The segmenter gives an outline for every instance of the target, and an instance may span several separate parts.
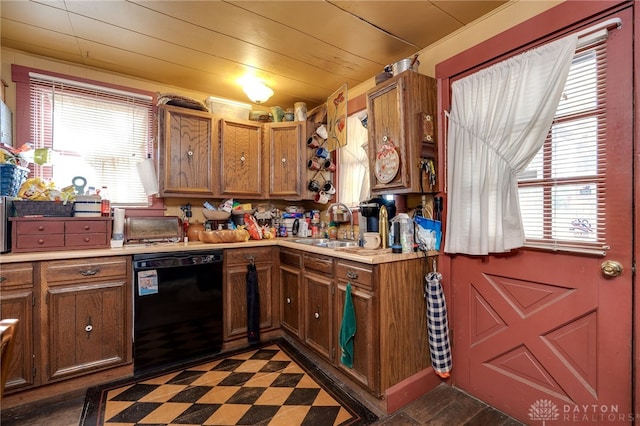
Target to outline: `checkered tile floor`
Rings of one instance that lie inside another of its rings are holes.
[[[375,421],[375,416],[360,406],[353,408],[354,401],[319,380],[314,380],[309,369],[292,359],[293,352],[283,350],[283,343],[274,343],[266,346],[216,360],[180,371],[165,374],[123,386],[102,390],[97,416],[86,415],[87,405],[83,413],[84,425],[124,426],[129,425],[296,425],[366,425]]]

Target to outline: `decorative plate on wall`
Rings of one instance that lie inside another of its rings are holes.
[[[378,181],[385,184],[390,182],[394,179],[398,172],[400,164],[400,159],[394,143],[385,135],[383,138],[383,142],[376,156],[375,167],[375,174]]]

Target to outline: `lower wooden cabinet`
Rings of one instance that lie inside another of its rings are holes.
[[[382,397],[386,389],[429,367],[430,363],[426,325],[426,306],[424,298],[424,277],[428,270],[428,263],[420,258],[376,264],[369,264],[289,249],[282,249],[280,269],[280,286],[283,292],[280,304],[284,329],[347,376],[377,397]],[[356,321],[353,354],[353,366],[349,367],[341,363],[340,331],[344,312],[347,284],[351,284],[351,295]],[[304,298],[301,304],[292,307],[289,300],[298,285],[302,286]],[[296,323],[295,309],[303,319],[303,323]],[[290,259],[302,259],[297,262]]]
[[[13,394],[20,392],[10,404],[36,397],[41,393],[39,387],[76,378],[84,382],[70,385],[73,380],[61,383],[66,391],[88,386],[86,378],[95,373],[102,374],[113,367],[122,367],[121,375],[132,362],[131,344],[132,316],[131,261],[130,255],[69,260],[12,263],[0,265],[0,318],[15,318],[19,320],[5,396],[13,399]],[[114,373],[110,379],[118,378]]]
[[[333,362],[335,353],[334,336],[333,295],[335,291],[334,286],[334,263],[333,258],[309,253],[303,253],[303,268],[304,304],[305,308],[304,315],[304,343],[313,349],[328,360]]]
[[[336,358],[336,364],[341,371],[360,383],[365,387],[373,390],[378,388],[377,366],[379,366],[379,353],[376,349],[378,341],[378,316],[373,289],[372,272],[373,266],[342,261],[338,261],[337,268],[336,315],[335,319],[338,351]],[[353,367],[347,367],[341,361],[340,338],[340,330],[344,313],[347,285],[351,283],[351,298],[356,321],[356,332],[354,337],[353,356]]]
[[[28,262],[2,265],[0,269],[0,319],[14,318],[19,320],[15,338],[14,348],[5,389],[5,393],[9,394],[15,391],[26,389],[38,384],[34,362],[35,357],[34,336],[34,312],[36,301],[34,290],[34,275],[37,269],[37,263]]]
[[[273,307],[278,305],[278,299],[277,294],[278,286],[274,286],[274,257],[277,253],[277,247],[257,247],[242,249],[227,249],[224,253],[224,265],[225,274],[223,287],[224,307],[224,341],[247,338],[247,325],[248,321],[246,285],[247,273],[247,268],[250,263],[254,263],[257,269],[260,304],[260,332],[265,331],[279,327],[279,314]]]
[[[281,326],[291,334],[298,338],[302,338],[302,315],[303,311],[302,298],[302,255],[299,251],[281,248],[280,253],[279,279],[280,287],[280,298]]]
[[[44,262],[41,264],[43,281],[41,290],[42,296],[41,312],[43,336],[45,374],[44,381],[51,382],[80,375],[123,364],[131,360],[131,324],[129,320],[132,305],[131,296],[131,264],[130,257],[118,257],[96,258]]]

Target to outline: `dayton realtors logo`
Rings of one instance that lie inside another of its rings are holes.
[[[539,399],[530,405],[528,416],[533,421],[542,421],[542,425],[545,426],[547,421],[553,421],[560,420],[563,424],[567,424],[571,422],[593,422],[597,423],[612,422],[631,422],[640,418],[639,414],[620,414],[618,405],[578,405],[568,404],[562,405],[560,410],[556,404],[549,400],[545,399]]]
[[[542,425],[544,426],[546,421],[551,420],[556,420],[560,415],[556,405],[552,402],[548,400],[544,399],[540,399],[535,402],[530,406],[528,415],[531,420],[535,420],[542,421]]]

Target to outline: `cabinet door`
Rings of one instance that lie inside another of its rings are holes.
[[[436,111],[437,107],[437,88],[435,79],[412,71],[406,71],[378,85],[367,93],[368,123],[369,142],[368,149],[371,187],[372,193],[381,194],[438,192],[437,184],[432,186],[428,173],[422,171],[423,158],[432,160],[434,170],[438,171],[438,161],[434,138],[437,133]],[[425,122],[425,114],[432,119]]]
[[[368,102],[369,159],[371,186],[372,190],[384,191],[394,189],[403,189],[410,186],[409,176],[405,171],[408,158],[405,141],[406,137],[404,124],[403,109],[405,92],[404,88],[404,79],[399,78],[367,94]],[[384,148],[392,146],[396,149],[392,152],[383,150]],[[381,171],[377,176],[376,170]],[[384,177],[381,181],[378,176]]]
[[[221,178],[221,195],[228,196],[263,198],[262,171],[263,142],[262,137],[262,127],[260,123],[242,120],[230,121],[232,120],[220,119],[220,139],[221,161],[219,166]]]
[[[300,328],[302,310],[301,301],[301,279],[302,275],[301,270],[282,265],[280,269],[281,301],[281,325],[295,336],[301,338]]]
[[[160,194],[164,196],[206,197],[217,195],[215,189],[217,182],[217,167],[214,167],[214,160],[217,156],[214,152],[214,116],[206,112],[164,105],[160,108],[159,151],[159,162]]]
[[[305,322],[304,326],[305,340],[306,344],[328,360],[332,361],[334,356],[333,337],[333,300],[332,296],[333,286],[333,282],[324,277],[319,275],[305,274],[304,278],[305,296]]]
[[[224,337],[225,341],[237,338],[243,338],[247,336],[247,325],[248,321],[246,285],[247,265],[237,265],[227,268],[225,291],[225,308]],[[274,325],[272,311],[272,284],[271,280],[272,268],[271,264],[256,263],[256,269],[258,276],[258,283],[260,303],[260,331],[265,330],[270,328]]]
[[[42,380],[51,382],[90,373],[131,362],[132,306],[131,256],[116,256],[111,257],[52,261],[41,263],[41,320],[44,375]]]
[[[131,343],[125,338],[128,334],[126,324],[127,312],[126,303],[130,303],[128,279],[123,278],[105,282],[55,286],[46,288],[48,341],[47,380],[51,381],[74,376],[125,363],[127,359],[127,346]]]
[[[260,332],[279,327],[279,317],[274,314],[273,306],[277,306],[277,300],[274,290],[272,275],[274,273],[272,257],[273,249],[269,247],[251,249],[235,249],[225,250],[225,277],[223,285],[224,303],[224,340],[227,341],[247,337],[248,314],[247,309],[247,267],[252,260],[256,267],[258,279],[260,319]]]
[[[339,344],[339,333],[344,311],[347,281],[340,280],[337,285],[336,300],[336,339],[337,353],[335,362],[342,371],[375,393],[379,392],[376,373],[378,364],[376,357],[377,352],[375,342],[376,319],[373,292],[359,287],[352,284],[351,296],[356,320],[356,331],[354,339],[353,365],[351,369],[340,362],[341,352]]]
[[[33,386],[36,382],[34,359],[36,355],[34,351],[34,307],[35,301],[33,285],[33,265],[28,263],[2,265],[0,276],[0,319],[7,319],[11,318],[19,320],[15,337],[15,341],[5,390],[6,394]]]
[[[268,143],[269,151],[267,156],[269,167],[269,195],[272,197],[277,197],[289,199],[300,199],[302,196],[302,169],[303,157],[302,146],[305,133],[304,128],[304,123],[300,122],[287,122],[283,123],[274,123],[267,126]]]

